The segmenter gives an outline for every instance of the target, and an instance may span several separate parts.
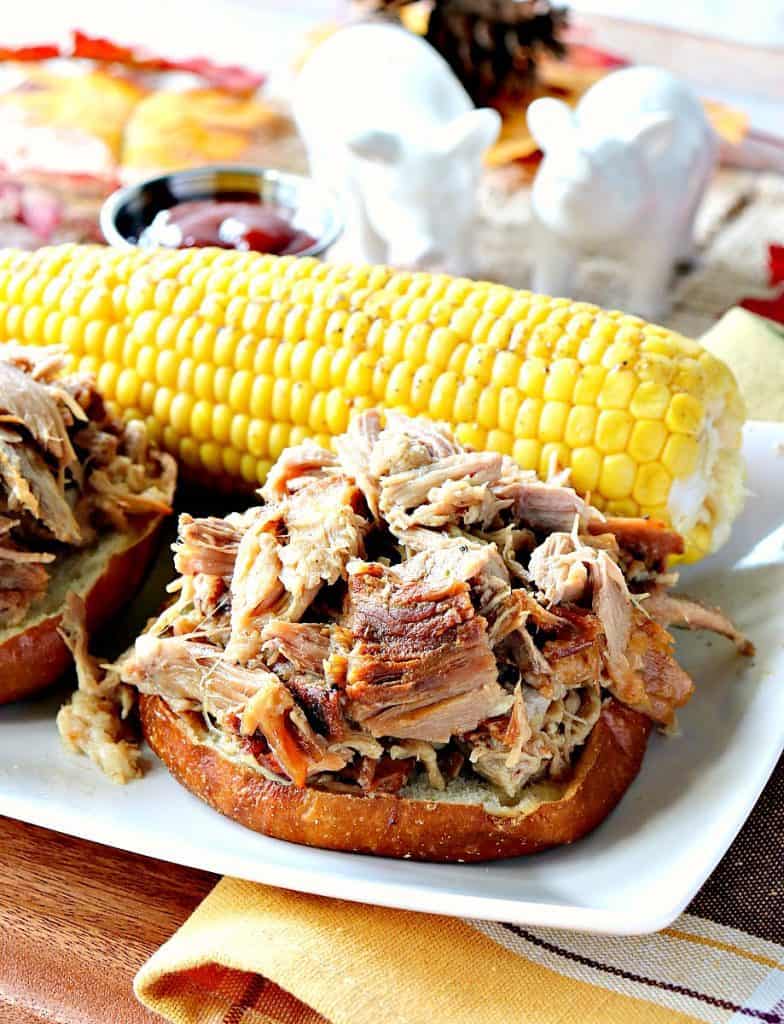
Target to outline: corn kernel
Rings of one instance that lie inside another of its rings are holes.
[[[400,362],[395,366],[390,374],[386,392],[386,401],[391,405],[397,407],[409,401],[413,374],[410,365],[404,362]]]
[[[562,440],[570,408],[567,401],[545,401],[541,413],[539,428],[539,439],[543,442],[557,442]]]
[[[704,411],[702,403],[694,396],[682,393],[672,396],[665,418],[665,424],[671,431],[683,434],[697,434],[701,429],[704,419]]]
[[[231,435],[231,427],[233,414],[231,408],[225,404],[220,403],[214,405],[212,409],[212,415],[211,432],[216,441],[225,444],[229,442]]]
[[[304,426],[308,424],[311,403],[315,392],[312,384],[308,381],[294,381],[291,388],[290,401],[290,417],[294,424]]]
[[[632,370],[619,368],[609,370],[605,377],[597,399],[597,403],[600,409],[617,410],[627,409],[638,385],[638,379]]]
[[[121,371],[117,379],[115,396],[117,400],[122,406],[127,407],[135,405],[138,399],[140,382],[137,374],[134,369],[126,368]]]
[[[286,377],[282,377],[275,380],[272,391],[271,415],[272,421],[286,422],[290,422],[290,391],[291,383]],[[265,411],[269,416],[270,412],[269,406]]]
[[[213,381],[215,369],[213,365],[209,363],[195,366],[193,381],[193,386],[194,394],[198,399],[209,400],[213,399]]]
[[[249,410],[252,416],[259,418],[268,417],[272,406],[273,389],[276,383],[275,378],[269,375],[263,374],[255,377],[252,384],[249,405]]]
[[[175,393],[170,388],[164,387],[159,387],[156,392],[153,404],[153,413],[156,419],[160,422],[168,421],[170,417],[170,408]]]
[[[599,489],[605,499],[621,499],[630,497],[635,483],[635,478],[637,467],[632,458],[626,453],[608,454],[603,461],[599,482]]]
[[[602,457],[594,447],[582,447],[571,451],[571,480],[574,487],[581,493],[593,492],[598,487],[602,468]]]
[[[488,431],[487,436],[487,446],[489,450],[497,451],[503,454],[512,455],[514,440],[512,434],[506,431],[496,428]]]
[[[633,496],[640,506],[648,506],[665,504],[669,496],[672,480],[666,469],[658,462],[644,464],[638,468],[635,485],[633,491]]]
[[[534,358],[529,358],[522,364],[518,379],[518,387],[528,398],[538,398],[542,397],[547,376],[547,365],[542,359]]]
[[[606,511],[607,516],[633,517],[639,515],[639,507],[636,502],[629,498],[612,500],[607,502]]]
[[[191,416],[194,404],[193,399],[190,394],[179,392],[173,398],[170,408],[169,416],[172,425],[179,435],[183,436],[187,434],[190,428],[191,422]]]
[[[697,467],[700,451],[699,443],[694,437],[681,434],[672,434],[664,446],[661,461],[674,478],[685,478],[693,474]]]
[[[526,398],[520,405],[515,422],[514,433],[517,438],[525,438],[530,439],[537,438],[539,433],[539,425],[543,404],[538,398]]]
[[[270,436],[271,426],[268,420],[251,419],[248,425],[247,440],[247,446],[250,453],[256,457],[268,455],[270,447]]]
[[[257,458],[246,452],[241,456],[240,463],[240,471],[243,478],[247,483],[255,485],[258,481],[257,468]]]
[[[474,423],[459,423],[455,432],[457,438],[460,443],[470,448],[477,450],[482,450],[486,449],[487,433],[482,427]]]
[[[241,412],[246,412],[249,407],[250,399],[253,388],[253,375],[247,370],[238,370],[232,378],[229,390],[229,405]]]
[[[454,408],[454,417],[459,422],[475,422],[477,418],[479,401],[483,388],[481,381],[475,378],[469,378],[458,385]]]
[[[513,449],[513,458],[523,469],[538,470],[541,445],[538,441],[530,439],[519,439],[514,442]]]
[[[589,365],[583,367],[575,384],[572,399],[575,404],[593,405],[598,403],[598,397],[605,379],[606,371],[604,367],[597,365]]]
[[[217,402],[228,402],[232,383],[235,375],[233,368],[221,366],[215,369],[212,385],[214,397]]]
[[[486,430],[494,429],[498,422],[499,394],[498,389],[489,385],[482,389],[479,398],[477,412],[477,422]]]
[[[628,452],[637,462],[643,463],[653,461],[659,458],[668,436],[667,431],[663,423],[657,420],[641,419],[635,422],[629,439]]]
[[[410,397],[412,406],[418,411],[427,412],[433,387],[439,375],[437,370],[432,364],[424,363],[416,371],[413,376]],[[352,393],[359,395],[365,394],[372,389],[368,387]]]
[[[565,403],[571,402],[574,390],[579,376],[580,366],[576,359],[558,359],[551,364],[544,383],[543,397]]]
[[[120,372],[120,368],[116,363],[106,362],[100,367],[96,381],[98,390],[104,395],[109,398],[114,398],[116,395],[116,386]]]
[[[597,409],[589,405],[574,405],[569,410],[563,435],[566,443],[572,448],[588,446],[592,443],[595,435],[598,413]]]
[[[626,450],[629,440],[633,423],[631,416],[627,413],[619,410],[603,410],[598,416],[596,429],[595,442],[599,451],[605,454],[622,452]]]
[[[346,431],[348,425],[349,413],[349,403],[346,397],[340,389],[335,388],[328,393],[326,401],[326,417],[330,432],[334,435],[342,433]]]
[[[629,409],[634,419],[646,419],[659,420],[663,419],[670,403],[670,393],[668,389],[653,381],[643,380],[638,386],[630,402]]]
[[[314,396],[310,406],[308,424],[313,432],[327,435],[329,429],[326,414],[326,405],[327,393],[323,392],[317,392]]]
[[[459,383],[459,378],[455,372],[446,371],[438,376],[433,386],[430,398],[429,412],[432,417],[438,420],[451,421]]]

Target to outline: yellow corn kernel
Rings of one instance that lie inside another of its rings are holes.
[[[604,458],[599,480],[599,489],[603,497],[607,499],[620,499],[627,498],[631,495],[635,482],[637,467],[633,459],[626,453],[609,454]]]
[[[260,418],[269,417],[273,399],[273,390],[276,383],[275,378],[269,375],[263,374],[255,377],[252,384],[249,403],[248,407],[251,415]]]
[[[638,469],[633,494],[634,499],[641,506],[648,506],[664,504],[667,500],[672,482],[672,478],[664,467],[658,462],[642,464]]]
[[[544,388],[547,376],[547,365],[544,360],[536,358],[529,358],[522,364],[518,378],[518,389],[531,398],[541,398],[544,392]]]
[[[429,411],[431,416],[437,420],[452,421],[459,382],[457,374],[453,372],[447,371],[438,376],[433,386],[430,398]]]
[[[121,370],[117,378],[115,396],[118,402],[123,406],[127,407],[134,406],[138,400],[140,381],[136,371],[129,368]]]
[[[501,452],[501,454],[512,455],[514,443],[514,439],[511,433],[501,429],[492,429],[487,432],[487,438],[486,447],[490,450]]]
[[[581,447],[573,450],[571,454],[571,480],[574,487],[582,493],[593,493],[599,485],[600,476],[602,469],[602,457],[594,447]]]
[[[538,398],[526,398],[520,405],[515,422],[514,433],[516,437],[529,439],[538,438],[539,425],[543,404]]]
[[[433,388],[438,376],[438,370],[432,364],[424,363],[416,371],[412,379],[411,394],[411,404],[417,411],[426,412],[428,409]],[[360,396],[373,389],[371,388],[352,390],[352,394]],[[372,380],[372,368],[368,370]]]
[[[692,395],[680,393],[672,396],[665,418],[665,424],[671,431],[681,434],[697,434],[701,429],[704,418],[704,411],[702,403]]]
[[[272,427],[269,421],[265,420],[251,419],[248,425],[247,438],[246,444],[250,453],[255,456],[263,456],[269,453],[271,444],[270,436]],[[282,426],[278,424],[274,426]]]
[[[660,421],[647,419],[640,419],[635,422],[631,432],[628,447],[629,454],[639,463],[651,462],[659,458],[667,440],[668,433],[664,424]]]
[[[628,408],[638,384],[638,378],[632,370],[623,368],[610,369],[603,382],[597,398],[597,403],[600,409],[607,410],[623,410]]]
[[[598,415],[598,411],[591,405],[572,405],[569,409],[563,435],[566,444],[571,448],[576,448],[590,445],[594,439]]]
[[[563,438],[570,407],[567,401],[545,401],[541,413],[539,425],[539,439],[543,442],[560,442]]]
[[[532,470],[537,470],[539,465],[539,460],[541,449],[541,445],[537,440],[523,439],[519,439],[514,442],[513,451],[513,458],[522,468]]]
[[[216,441],[225,445],[230,441],[231,435],[231,427],[233,414],[231,408],[225,404],[215,404],[212,409],[212,419],[211,432]]]
[[[304,426],[308,424],[311,403],[315,392],[312,384],[308,381],[294,381],[291,388],[290,401],[290,415],[294,425]]]
[[[191,424],[191,417],[194,403],[191,394],[180,392],[173,397],[170,409],[170,420],[172,425],[180,436],[185,436],[189,431]]]
[[[570,404],[579,375],[580,367],[576,359],[557,359],[550,366],[544,384],[543,395],[544,399],[551,399],[564,403]]]
[[[498,389],[489,385],[483,388],[479,396],[477,411],[477,422],[486,430],[490,430],[497,426],[498,421],[499,401],[499,394]]]
[[[232,379],[229,395],[229,404],[235,409],[239,411],[248,411],[253,384],[253,375],[248,371],[237,371]]]
[[[630,437],[634,419],[627,413],[619,410],[605,410],[599,413],[596,427],[595,442],[599,451],[605,454],[618,453],[626,450]]]
[[[681,434],[672,434],[664,446],[661,458],[662,463],[675,479],[688,477],[696,470],[700,452],[699,442],[694,437]]]
[[[598,397],[605,379],[606,371],[604,367],[597,365],[587,365],[582,367],[581,371],[575,385],[572,399],[575,404],[593,405],[598,403]]]
[[[667,388],[652,381],[641,381],[634,393],[629,406],[630,413],[636,419],[651,419],[656,420],[663,419],[670,403],[670,393]]]
[[[232,446],[239,450],[243,451],[247,451],[247,443],[248,431],[250,420],[246,414],[242,413],[238,413],[233,416],[230,429],[230,439]]]
[[[487,431],[477,424],[467,423],[460,423],[456,429],[456,436],[460,443],[470,448],[477,450],[484,450],[486,446],[487,435]]]

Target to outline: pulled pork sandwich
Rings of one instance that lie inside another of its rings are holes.
[[[385,430],[376,412],[367,412],[336,443],[336,455],[308,443],[284,451],[260,492],[264,504],[222,519],[181,517],[175,550],[176,598],[102,685],[138,690],[143,733],[177,779],[217,809],[254,830],[309,845],[439,861],[474,861],[522,854],[578,838],[602,821],[634,780],[653,724],[668,726],[695,686],[675,659],[667,624],[716,630],[748,654],[750,645],[721,613],[669,593],[668,558],[682,551],[681,536],[650,520],[605,518],[561,481],[543,482],[501,454],[466,450],[445,426],[388,413]]]
[[[57,347],[41,348],[0,344],[0,704],[23,697],[50,685],[71,663],[68,647],[58,632],[67,595],[74,592],[86,604],[86,625],[96,629],[124,603],[138,585],[154,546],[154,534],[162,516],[170,512],[176,472],[173,461],[148,444],[143,423],[122,424],[109,416],[90,376],[83,373],[65,374],[65,357]]]

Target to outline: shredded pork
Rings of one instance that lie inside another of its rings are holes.
[[[48,591],[50,565],[71,550],[90,546],[107,527],[127,532],[141,519],[170,512],[176,472],[173,459],[149,446],[142,423],[121,424],[108,415],[90,374],[66,375],[66,356],[58,347],[38,348],[7,343],[0,346],[0,523],[0,629],[19,624]]]
[[[275,776],[290,783],[356,793],[398,792],[420,776],[437,791],[459,776],[481,777],[505,800],[516,801],[525,785],[542,779],[565,780],[610,695],[666,726],[693,691],[693,682],[676,661],[666,623],[714,629],[748,652],[747,643],[722,614],[669,594],[669,556],[681,550],[679,535],[647,520],[606,519],[569,488],[564,478],[541,481],[503,456],[464,449],[446,427],[425,421],[371,412],[359,415],[331,453],[307,443],[283,452],[261,492],[263,504],[222,519],[181,516],[175,552],[176,600],[136,643],[135,652],[121,665],[122,681],[142,693],[160,696],[176,710],[201,713],[209,731],[217,731]]]

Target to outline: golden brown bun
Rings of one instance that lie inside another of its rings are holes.
[[[140,584],[155,550],[161,519],[157,517],[128,535],[110,534],[86,552],[74,552],[50,573],[50,588],[42,607],[34,607],[23,622],[0,633],[0,704],[17,700],[44,689],[57,680],[72,662],[71,654],[58,632],[65,593],[72,588],[86,601],[88,629],[97,630],[113,616],[132,596]]]
[[[424,800],[384,794],[363,797],[308,788],[299,788],[273,781],[241,760],[230,759],[207,742],[201,742],[188,724],[159,697],[141,696],[140,705],[142,726],[147,742],[181,784],[223,814],[256,831],[296,843],[332,849],[442,862],[489,860],[526,854],[578,839],[597,826],[615,806],[640,769],[651,725],[646,717],[612,700],[605,705],[576,765],[572,779],[555,790],[551,785],[546,799],[527,798],[525,805],[503,814],[490,814],[477,794],[472,802],[457,802],[431,789]],[[469,792],[478,794],[485,790],[488,801],[493,800],[491,787],[476,785]]]

